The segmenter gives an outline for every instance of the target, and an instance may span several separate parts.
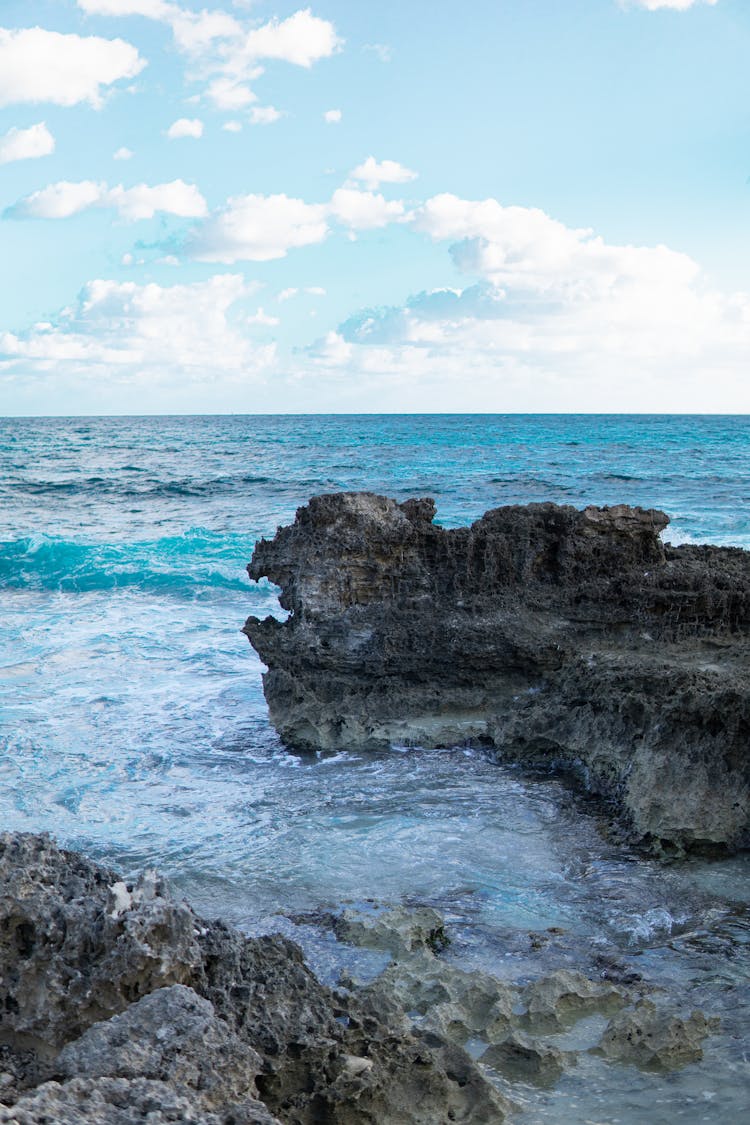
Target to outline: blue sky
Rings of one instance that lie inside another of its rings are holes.
[[[0,414],[243,411],[747,411],[750,407],[750,284],[747,280],[750,153],[750,10],[745,0],[476,0],[463,5],[423,0],[294,4],[223,0],[214,5],[184,0],[4,0],[0,13]]]

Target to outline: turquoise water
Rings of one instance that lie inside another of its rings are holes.
[[[547,957],[594,971],[597,955],[615,954],[693,1004],[721,1013],[727,1029],[699,1064],[665,1083],[629,1070],[627,1079],[613,1079],[611,1068],[564,1081],[562,1092],[530,1096],[525,1121],[682,1123],[731,1120],[747,1105],[748,1071],[740,1036],[747,1033],[748,859],[658,867],[605,842],[593,811],[556,782],[497,767],[486,753],[465,748],[317,758],[288,755],[268,723],[260,682],[261,665],[239,629],[247,615],[280,612],[271,585],[251,586],[244,569],[258,535],[269,535],[315,492],[349,488],[437,498],[439,522],[462,525],[498,504],[548,500],[577,505],[626,502],[664,508],[673,518],[665,539],[750,546],[750,419],[723,417],[244,417],[0,420],[0,826],[52,833],[61,841],[128,870],[156,864],[205,914],[226,916],[250,930],[281,927],[302,940],[319,972],[331,979],[347,954],[314,927],[295,924],[287,916],[360,900],[429,902],[445,912],[454,936],[453,957],[510,977],[533,974]],[[527,932],[552,926],[566,931],[558,950],[532,956]],[[618,1112],[606,1103],[612,1085],[618,1089]]]

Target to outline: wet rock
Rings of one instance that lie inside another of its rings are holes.
[[[439,1036],[413,1031],[396,1009],[380,1010],[364,992],[343,997],[322,986],[306,966],[298,946],[280,936],[249,939],[221,923],[201,921],[185,904],[173,901],[167,886],[153,874],[128,884],[115,873],[55,846],[47,837],[5,836],[0,839],[0,1033],[5,1045],[1,1122],[35,1125],[78,1123],[128,1125],[132,1122],[200,1122],[204,1125],[269,1125],[278,1118],[287,1125],[313,1125],[323,1120],[332,1125],[430,1125],[443,1119],[478,1124],[504,1121],[505,1104],[466,1053]]]
[[[621,506],[580,510],[548,504],[494,509],[468,528],[446,530],[433,525],[434,505],[430,500],[395,501],[366,492],[314,497],[272,541],[259,541],[248,569],[252,578],[268,577],[282,588],[281,604],[292,613],[287,621],[248,619],[244,630],[268,667],[263,683],[272,721],[290,747],[322,749],[369,748],[402,741],[436,746],[482,738],[511,759],[572,771],[590,789],[608,799],[636,838],[658,848],[740,847],[750,839],[750,553],[738,549],[664,545],[658,535],[669,522],[662,512]]]
[[[376,996],[392,998],[401,1009],[419,1019],[420,1024],[459,1044],[477,1036],[490,1041],[503,1038],[509,1031],[513,1017],[513,1009],[519,994],[518,990],[483,972],[462,970],[422,952],[390,965],[377,979],[371,990]]]
[[[673,1069],[702,1059],[702,1043],[707,1036],[719,1028],[719,1020],[705,1017],[703,1012],[693,1011],[688,1017],[681,1017],[659,1007],[648,999],[642,999],[634,1007],[618,1014],[608,1024],[597,1051],[610,1059],[635,1064],[646,1069]]]
[[[397,958],[419,951],[439,952],[449,944],[442,916],[435,910],[427,907],[415,908],[394,907],[386,910],[375,909],[371,911],[345,910],[333,917],[333,928],[338,939],[359,946],[387,951]]]
[[[609,982],[592,980],[580,973],[562,969],[535,981],[524,990],[523,999],[526,1007],[524,1025],[537,1031],[555,1031],[586,1015],[596,1012],[611,1012],[627,1003],[627,995],[624,989]]]
[[[565,1052],[552,1045],[543,1043],[519,1032],[515,1032],[502,1040],[490,1046],[479,1058],[482,1063],[490,1066],[510,1080],[520,1080],[544,1086],[553,1085],[561,1076],[567,1067],[575,1064],[575,1053]]]

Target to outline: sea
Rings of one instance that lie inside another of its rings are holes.
[[[344,969],[365,979],[383,969],[382,955],[342,947],[316,919],[349,904],[433,905],[445,915],[453,963],[524,981],[560,965],[591,971],[614,960],[638,974],[684,1013],[697,1007],[721,1020],[721,1031],[706,1042],[704,1060],[667,1075],[611,1066],[589,1053],[551,1090],[514,1086],[518,1125],[668,1125],[741,1121],[750,1105],[750,885],[748,856],[656,863],[608,838],[597,806],[553,776],[523,773],[480,747],[396,748],[380,753],[292,754],[270,726],[261,683],[262,665],[240,630],[247,615],[281,614],[274,585],[249,582],[245,569],[258,538],[272,536],[314,493],[364,489],[396,497],[433,496],[442,526],[466,525],[491,507],[541,500],[574,505],[627,503],[664,509],[672,520],[662,537],[675,544],[708,542],[750,548],[750,416],[338,415],[0,419],[0,830],[50,832],[58,841],[128,873],[156,866],[203,916],[226,918],[249,933],[282,931],[301,943],[314,970],[329,983]],[[595,1042],[602,1029],[587,1023],[577,1032],[582,1048]]]

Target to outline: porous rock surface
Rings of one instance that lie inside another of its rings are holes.
[[[747,845],[750,832],[750,553],[734,548],[664,544],[659,536],[669,522],[663,512],[623,506],[579,509],[547,503],[497,508],[469,527],[445,530],[435,525],[432,499],[396,501],[367,492],[315,496],[273,540],[260,540],[247,571],[255,581],[265,576],[281,588],[280,604],[291,613],[287,621],[249,617],[244,630],[268,668],[263,681],[271,718],[287,745],[301,749],[375,748],[402,741],[434,746],[475,739],[490,742],[511,759],[575,770],[591,790],[611,799],[629,830],[642,841],[681,848]]]
[[[413,1029],[394,1005],[378,1011],[367,995],[333,993],[307,969],[298,946],[279,936],[249,939],[221,923],[202,921],[153,873],[129,884],[116,873],[55,846],[48,837],[5,834],[0,839],[0,1122],[4,1125],[124,1125],[178,1122],[212,1125],[428,1125],[449,1121],[489,1125],[505,1120],[505,1102],[461,1048],[435,1034]]]

